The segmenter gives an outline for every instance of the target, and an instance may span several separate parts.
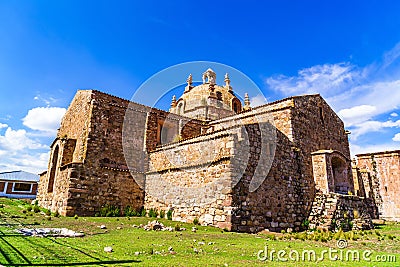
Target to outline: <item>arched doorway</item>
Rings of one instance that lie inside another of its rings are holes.
[[[348,194],[348,193],[350,189],[349,178],[348,169],[345,161],[342,159],[338,157],[332,157],[331,162],[333,181],[334,189],[335,193]]]

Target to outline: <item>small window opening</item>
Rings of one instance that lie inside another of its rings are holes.
[[[324,116],[322,107],[319,107],[319,116],[322,124],[324,125]]]
[[[222,101],[223,100],[222,97],[222,93],[218,91],[217,90],[216,95],[218,100]]]

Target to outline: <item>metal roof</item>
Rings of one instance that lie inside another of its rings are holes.
[[[39,176],[39,175],[23,171],[10,171],[8,172],[0,172],[0,180],[19,181],[39,182],[40,177]]]

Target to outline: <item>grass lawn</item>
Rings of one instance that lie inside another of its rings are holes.
[[[321,266],[400,266],[400,224],[389,224],[377,226],[377,230],[347,233],[339,239],[348,239],[347,248],[339,249],[334,235],[327,233],[270,233],[250,234],[226,232],[216,228],[199,226],[196,232],[191,231],[193,224],[181,224],[187,231],[148,231],[132,225],[146,224],[155,218],[141,217],[121,217],[117,218],[91,217],[62,217],[46,216],[43,209],[39,212],[27,211],[28,204],[22,201],[0,198],[0,264],[6,266]],[[35,237],[21,235],[15,231],[19,228],[38,228],[63,227],[76,231],[83,231],[86,236],[77,238]],[[261,257],[265,256],[264,250],[269,256],[273,249],[274,258],[263,261],[257,258],[257,253]],[[178,223],[164,219],[157,219],[165,225],[174,227]],[[334,254],[330,256],[339,256],[342,260],[329,260],[329,250]],[[309,251],[315,251],[316,260],[308,256]],[[103,252],[106,246],[112,246],[113,252]],[[356,255],[360,255],[359,261],[353,260]],[[106,225],[107,229],[100,229],[99,225]],[[277,257],[280,249],[281,262]]]

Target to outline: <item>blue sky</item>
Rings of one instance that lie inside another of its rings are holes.
[[[137,88],[154,74],[176,64],[200,60],[223,63],[239,70],[249,77],[260,89],[268,101],[306,93],[320,93],[341,117],[351,132],[350,139],[352,153],[400,149],[400,1],[392,1],[158,1],[16,1],[0,0],[0,171],[20,169],[37,173],[47,168],[48,148],[53,139],[61,117],[78,89],[96,89],[125,98],[130,99]],[[185,82],[188,73],[183,73],[180,83]],[[222,79],[224,73],[217,73],[217,79]],[[231,77],[231,84],[235,89],[235,80]],[[256,95],[251,95],[253,101],[260,98]]]

